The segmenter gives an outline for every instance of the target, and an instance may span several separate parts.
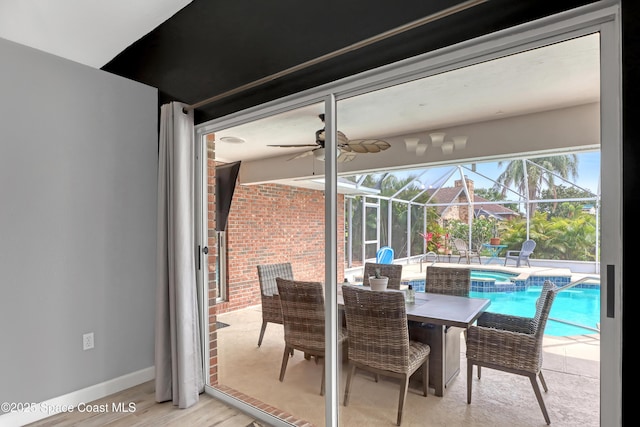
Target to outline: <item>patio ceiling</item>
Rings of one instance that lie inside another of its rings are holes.
[[[453,127],[592,103],[599,102],[599,36],[590,35],[440,74],[358,96],[339,102],[339,129],[352,139],[378,138],[383,139],[418,133],[425,137],[427,132]],[[227,137],[239,137],[246,141],[242,146],[221,142],[216,146],[216,156],[221,161],[248,161],[283,155],[290,156],[304,152],[307,148],[273,148],[270,144],[314,144],[316,130],[323,127],[318,115],[324,112],[323,104],[315,104],[242,125],[216,131],[216,139],[220,141]]]
[[[375,138],[388,141],[392,147],[380,153],[358,155],[354,161],[339,164],[339,174],[343,176],[373,172],[401,170],[512,158],[523,158],[552,153],[564,153],[599,149],[599,36],[590,35],[436,75],[339,101],[338,106],[338,128],[351,139]],[[324,163],[311,156],[291,159],[296,155],[313,148],[281,148],[268,145],[313,144],[316,130],[323,126],[317,115],[323,112],[323,104],[319,103],[233,127],[216,129],[216,158],[221,161],[242,161],[240,182],[246,184],[272,182],[321,189],[323,183],[317,179],[324,174]],[[446,153],[431,143],[429,134],[443,131],[448,137],[462,135],[469,137],[465,149]],[[405,140],[409,138],[417,138],[428,146],[423,156],[407,149]],[[245,143],[235,144],[223,142],[228,137],[241,138]]]

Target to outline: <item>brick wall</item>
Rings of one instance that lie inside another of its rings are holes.
[[[217,367],[218,363],[217,354],[216,309],[215,303],[217,296],[217,289],[215,279],[215,275],[217,259],[217,254],[216,250],[217,246],[215,227],[215,163],[215,148],[214,135],[210,134],[206,136],[207,152],[207,213],[208,245],[209,249],[208,260],[209,285],[208,304],[209,334],[209,363],[210,369],[209,373],[210,385],[218,384]]]
[[[324,195],[322,191],[311,190],[274,184],[254,185],[248,186],[236,185],[227,224],[227,300],[216,304],[216,268],[215,195],[215,169],[213,137],[207,140],[208,162],[208,183],[209,289],[209,346],[210,368],[209,376],[211,385],[218,385],[216,314],[260,304],[260,291],[256,266],[262,264],[291,261],[295,279],[301,280],[324,281]],[[344,276],[344,227],[338,227],[338,276],[335,284],[340,285]],[[344,224],[344,197],[338,194],[338,224]]]
[[[312,190],[273,184],[247,186],[237,185],[234,195],[227,226],[228,287],[227,291],[228,301],[217,306],[217,312],[221,313],[253,305],[260,304],[260,292],[256,268],[258,264],[285,262],[291,262],[295,279],[301,280],[324,281],[324,196],[322,191]],[[338,260],[344,260],[344,247],[340,244],[338,248]],[[339,208],[338,224],[344,224],[344,210]],[[338,268],[338,278],[344,278],[344,266],[341,262]],[[344,230],[340,229],[337,242],[344,242]],[[338,206],[343,207],[343,197],[339,196]]]

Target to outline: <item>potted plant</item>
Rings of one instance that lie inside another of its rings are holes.
[[[501,239],[499,235],[498,224],[496,219],[492,217],[491,219],[492,227],[492,236],[490,239],[490,244],[493,245],[499,245],[501,241]]]
[[[386,290],[388,283],[388,277],[380,275],[380,269],[376,268],[375,271],[375,275],[369,277],[369,282],[371,290],[378,291],[382,291]]]

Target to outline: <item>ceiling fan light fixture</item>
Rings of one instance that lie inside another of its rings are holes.
[[[445,135],[445,133],[441,132],[438,132],[434,133],[430,133],[429,135],[431,140],[434,147],[440,147],[443,143]]]
[[[349,161],[355,159],[355,153],[349,153],[343,152],[339,149],[336,149],[336,156],[339,160],[341,155],[343,155],[342,161]],[[316,160],[320,161],[324,161],[326,157],[326,148],[319,148],[314,150],[313,149],[313,154]]]
[[[416,151],[416,155],[418,155],[420,156],[425,154],[428,144],[426,143],[421,143],[423,144],[418,144],[415,151]]]
[[[420,140],[419,138],[406,138],[404,139],[407,151],[411,152],[415,151]]]
[[[465,148],[466,146],[467,141],[468,137],[466,136],[457,136],[452,138],[455,150],[460,150]]]
[[[446,141],[441,144],[442,153],[446,155],[452,153],[454,149],[454,142],[452,141]]]

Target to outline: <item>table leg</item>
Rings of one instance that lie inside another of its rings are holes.
[[[434,388],[436,396],[444,396],[446,363],[445,351],[446,345],[445,340],[446,336],[444,332],[444,326],[440,325],[434,325],[434,332],[430,338],[429,343],[431,348],[430,361],[429,381],[431,386]]]
[[[488,260],[486,262],[487,265],[491,263],[492,260],[494,260],[498,261],[498,252],[495,250],[491,249],[490,252],[490,256]]]
[[[430,387],[434,388],[435,396],[443,396],[447,385],[457,376],[460,370],[460,336],[461,328],[447,328],[441,325],[423,324],[410,327],[410,335],[411,339],[427,343],[431,348],[429,364],[429,381]]]

